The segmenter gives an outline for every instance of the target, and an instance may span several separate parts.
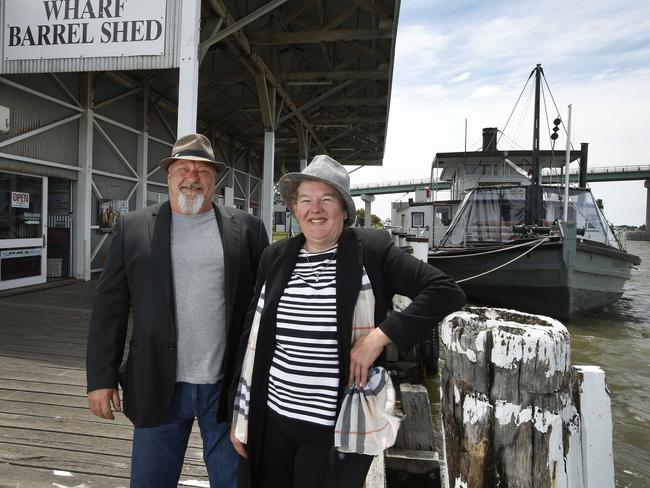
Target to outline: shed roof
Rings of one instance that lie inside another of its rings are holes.
[[[201,41],[204,48],[200,71],[198,114],[201,121],[262,152],[264,129],[275,129],[275,158],[288,170],[296,170],[300,158],[326,152],[343,164],[366,165],[381,165],[384,154],[399,8],[399,0],[359,0],[343,1],[321,0],[295,0],[267,2],[260,0],[202,0]],[[153,78],[151,84],[173,97],[177,78],[174,72],[159,72]],[[247,22],[264,8],[272,9],[221,40],[211,43],[228,29]],[[263,87],[267,86],[268,102]]]

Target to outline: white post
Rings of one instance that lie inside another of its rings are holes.
[[[566,143],[565,170],[565,188],[564,197],[563,220],[566,222],[568,218],[569,190],[570,177],[569,172],[570,161],[571,139],[571,128],[572,106],[570,103],[568,106],[567,137]]]
[[[92,73],[87,73],[82,76],[82,89],[83,97],[82,102],[83,110],[79,125],[79,167],[81,168],[76,185],[76,194],[74,211],[73,254],[73,274],[75,278],[87,281],[91,278],[91,215],[92,204],[91,197],[92,190],[93,116],[94,85]]]
[[[611,399],[606,384],[604,371],[596,366],[574,366],[571,371],[577,379],[580,402],[580,430],[582,445],[582,468],[584,483],[584,488],[594,488],[601,487],[614,488],[615,482],[612,443]]]
[[[148,148],[148,132],[145,131],[143,134],[139,134],[137,138],[137,161],[138,185],[136,192],[135,210],[147,207],[147,178]]]
[[[198,93],[198,76],[199,62],[198,49],[200,38],[200,0],[183,0],[181,18],[179,74],[178,101],[177,136],[196,132]]]
[[[650,180],[645,180],[644,182],[644,186],[647,190],[646,191],[646,215],[645,219],[646,229],[645,228],[646,233],[650,232]]]
[[[149,125],[148,118],[149,102],[149,84],[148,79],[144,82],[142,101],[139,107],[141,111],[138,122],[140,132],[137,137],[137,163],[138,185],[136,193],[135,209],[140,209],[147,206],[148,153]]]
[[[365,203],[365,207],[364,228],[371,228],[371,202],[375,200],[375,196],[370,194],[361,194],[361,198]]]
[[[274,197],[273,193],[274,183],[274,148],[275,140],[273,131],[265,131],[264,138],[264,153],[263,170],[262,193],[262,201],[260,202],[261,216],[263,222],[266,228],[269,237],[269,241],[272,241],[273,221],[273,209]]]
[[[224,187],[224,204],[225,206],[234,208],[235,207],[234,200],[234,191],[232,187]]]
[[[306,158],[301,158],[300,161],[300,171],[302,172],[307,166],[308,162]]]
[[[251,211],[251,205],[250,207],[251,199],[251,176],[252,156],[250,150],[247,151],[246,177],[245,200],[245,211],[249,214]]]

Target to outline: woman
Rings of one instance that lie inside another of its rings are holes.
[[[326,155],[318,155],[303,172],[284,175],[278,183],[281,196],[300,224],[302,234],[273,244],[262,255],[256,290],[257,314],[251,309],[249,322],[258,321],[253,327],[236,401],[231,440],[239,454],[249,458],[250,482],[253,487],[275,487],[362,486],[373,457],[361,454],[335,453],[333,449],[334,428],[346,385],[366,385],[369,369],[381,354],[385,346],[392,342],[403,348],[411,348],[445,316],[463,306],[465,295],[450,277],[395,247],[386,231],[349,227],[355,221],[356,209],[349,191],[349,177],[344,167]],[[354,324],[356,329],[371,329],[369,333],[352,344],[353,316],[363,281],[374,296],[376,322],[365,327]],[[412,297],[412,302],[405,310],[388,315],[394,293]]]

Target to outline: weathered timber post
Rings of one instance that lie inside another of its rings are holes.
[[[568,330],[559,322],[550,318],[502,309],[469,308],[446,317],[441,326],[441,354],[444,364],[441,374],[441,404],[447,487],[474,488],[502,486],[528,488],[614,486],[613,470],[607,467],[598,485],[588,483],[588,456],[583,456],[586,438],[578,407],[582,401],[583,371],[572,372],[570,365],[570,344]],[[598,458],[611,465],[611,428],[608,452],[606,438],[601,441],[605,448]],[[606,392],[602,375],[602,391]],[[612,414],[601,410],[602,415]]]

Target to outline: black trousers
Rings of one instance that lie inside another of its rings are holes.
[[[372,456],[340,453],[333,448],[334,428],[287,418],[268,409],[263,452],[263,488],[361,488],[372,461]]]

